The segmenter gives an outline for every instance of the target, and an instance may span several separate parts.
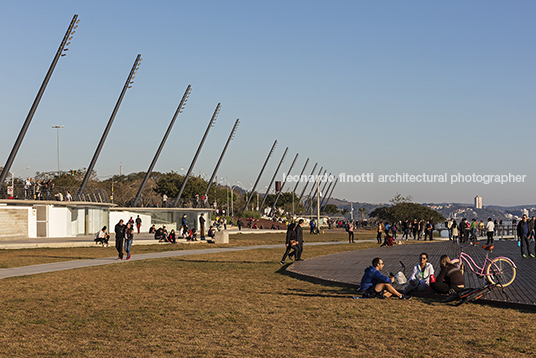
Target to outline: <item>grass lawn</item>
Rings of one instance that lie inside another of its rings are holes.
[[[4,249],[0,249],[0,268],[8,268],[73,260],[99,258],[117,256],[117,252],[115,248],[115,241],[113,235],[109,242],[111,246],[104,248],[99,245],[88,247],[62,248],[48,248],[14,249],[10,250]],[[285,233],[265,233],[263,234],[238,234],[230,235],[230,244],[209,244],[205,242],[190,243],[186,243],[174,245],[161,243],[156,243],[153,245],[136,245],[136,237],[132,249],[132,255],[148,253],[168,251],[212,248],[261,245],[284,244],[285,240]],[[347,240],[348,234],[342,230],[332,230],[320,235],[310,235],[304,232],[304,238],[306,242],[318,242],[341,241]],[[356,240],[370,239],[376,237],[369,232],[360,232],[355,234]]]
[[[397,356],[420,357],[474,356],[505,357],[534,356],[536,332],[534,313],[517,309],[508,309],[472,304],[456,307],[445,305],[431,299],[414,298],[410,301],[388,300],[354,300],[352,291],[346,288],[321,285],[294,279],[284,274],[279,262],[282,249],[264,249],[130,262],[0,280],[0,357],[58,356],[69,357],[343,357],[354,356],[376,357]],[[322,255],[371,247],[370,243],[306,247],[307,258]],[[77,258],[81,249],[48,249],[51,256]]]

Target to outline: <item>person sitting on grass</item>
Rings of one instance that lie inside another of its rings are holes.
[[[167,239],[167,242],[174,244],[176,244],[176,234],[174,229],[173,228],[170,232],[170,233]]]
[[[387,277],[380,273],[384,266],[384,263],[382,259],[377,257],[372,260],[372,265],[367,268],[361,280],[360,287],[360,291],[364,291],[363,298],[387,298],[392,296],[396,296],[400,299],[404,299],[408,300],[412,297],[405,294],[400,293],[391,285],[394,281],[394,277]]]
[[[464,282],[463,273],[451,262],[450,258],[446,255],[442,255],[440,259],[440,264],[441,270],[439,275],[436,279],[436,281],[431,284],[432,289],[439,293],[446,294],[453,290],[457,292],[464,288]]]
[[[392,236],[390,231],[387,231],[385,235],[384,242],[384,243],[380,245],[380,247],[387,246],[393,246],[394,242],[393,236]]]
[[[414,267],[408,283],[404,290],[404,293],[407,294],[413,290],[422,292],[423,291],[427,291],[430,287],[430,282],[431,278],[434,274],[434,269],[432,265],[428,261],[428,255],[425,253],[421,253],[419,259],[419,263]]]
[[[157,240],[159,240],[159,242],[162,242],[165,236],[164,232],[164,228],[160,228],[155,231],[154,239]]]
[[[109,246],[108,242],[110,235],[106,232],[107,226],[104,226],[97,234],[95,239],[93,240],[96,241],[96,244],[102,244],[102,246],[106,245],[107,248]]]
[[[209,236],[213,241],[215,237],[215,231],[214,226],[211,226],[207,234],[207,236]]]
[[[196,229],[194,228],[192,228],[189,233],[189,235],[187,239],[187,241],[197,241],[197,236]]]

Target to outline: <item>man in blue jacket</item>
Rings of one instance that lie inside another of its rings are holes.
[[[394,281],[394,277],[387,277],[380,273],[384,266],[384,261],[380,258],[374,258],[372,261],[372,265],[367,268],[362,278],[359,290],[364,292],[363,294],[363,298],[385,298],[393,296],[397,296],[400,299],[411,299],[411,296],[406,295],[398,292],[392,285]]]

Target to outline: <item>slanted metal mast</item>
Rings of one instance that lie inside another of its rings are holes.
[[[131,206],[135,207],[140,198],[144,188],[152,172],[161,152],[170,133],[172,129],[178,114],[182,112],[185,106],[189,96],[191,92],[191,85],[188,86],[185,92],[169,125],[167,130],[157,151],[151,163],[143,181],[133,202]]]
[[[251,198],[256,188],[265,168],[269,160],[272,155],[277,143],[277,140],[275,140],[273,145],[267,157],[256,181],[248,198],[245,206],[243,210],[247,210],[247,208],[251,200]]]
[[[312,187],[308,195],[309,203],[307,202],[305,203],[304,210],[306,213],[309,209],[309,205],[311,205],[312,198],[311,197],[312,193],[316,186],[316,178],[315,178],[314,182],[314,186],[313,184]],[[317,175],[317,177],[320,176],[321,173],[323,169],[323,167],[321,167]]]
[[[90,177],[104,143],[110,130],[116,115],[126,92],[128,88],[131,88],[132,82],[139,68],[140,62],[142,59],[140,54],[138,54],[130,72],[124,85],[120,95],[111,115],[107,125],[88,168],[85,175],[80,188],[77,194],[77,200],[79,200],[82,196],[88,181]]]
[[[279,191],[275,199],[271,209],[270,213],[273,213],[275,209],[276,204],[282,192],[286,182],[284,180]],[[298,157],[299,153],[297,153],[289,169],[288,174],[289,176],[295,163]]]
[[[293,196],[299,184],[304,171],[305,171],[306,168],[309,160],[309,158],[308,157],[303,168],[299,176],[300,180],[297,181],[295,186],[292,192],[293,194]]]
[[[8,175],[20,147],[31,122],[42,97],[58,61],[60,57],[65,56],[62,52],[69,50],[65,47],[71,43],[69,41],[74,37],[70,36],[74,34],[80,20],[76,20],[79,16],[75,14],[66,32],[44,79],[22,127],[20,132],[9,155],[1,173],[0,174],[0,184],[2,184]]]
[[[259,211],[261,210],[264,205],[265,202],[268,195],[268,193],[275,179],[280,167],[283,162],[286,155],[288,151],[288,147],[287,146],[282,157],[279,163],[272,179],[265,194],[262,202],[260,208],[259,206]]]
[[[320,204],[321,209],[322,208],[324,204],[325,200],[327,197],[327,195],[324,195]],[[333,183],[334,182],[330,182],[327,189],[326,188],[325,194],[329,193],[331,187]]]
[[[309,183],[309,179],[306,183],[305,187],[303,189],[299,198],[299,202],[301,202],[302,199],[306,189]],[[313,175],[318,163],[315,163],[315,164],[311,172],[310,176],[314,176]]]
[[[206,139],[210,130],[213,126],[221,109],[221,103],[218,103],[216,108],[213,114],[202,139],[195,154],[187,173],[186,174],[178,194],[175,200],[174,206],[176,207],[179,205],[179,201],[185,188],[190,175],[193,170],[194,166]]]
[[[338,183],[339,178],[338,176],[334,183],[330,193],[328,197],[327,198],[326,205],[328,204],[329,200],[331,197],[337,183]]]
[[[205,197],[207,197],[209,189],[216,175],[222,160],[224,156],[230,142],[233,139],[239,124],[239,120],[238,118],[235,122],[235,123],[227,141],[219,159],[210,179],[207,185],[206,191],[205,193]]]
[[[312,197],[312,198],[316,198],[318,196],[316,195],[320,193],[320,187],[319,180],[317,180],[317,184],[314,188],[314,193]],[[313,205],[315,202],[315,200],[312,200],[310,203],[309,209],[313,210]],[[327,171],[326,169],[323,174],[319,177],[319,179],[326,175]]]

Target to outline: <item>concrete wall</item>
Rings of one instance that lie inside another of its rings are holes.
[[[127,210],[123,211],[111,211],[109,215],[109,223],[108,227],[110,233],[113,233],[115,225],[122,219],[125,223],[132,217],[134,222],[139,214],[142,224],[140,232],[147,233],[152,225],[152,220],[150,215],[148,214],[139,213],[135,212],[131,212]]]
[[[34,231],[29,231],[29,223],[32,222],[32,209],[27,207],[0,207],[0,240],[5,239],[29,238],[31,233],[35,235],[35,211],[33,220],[34,226]]]

